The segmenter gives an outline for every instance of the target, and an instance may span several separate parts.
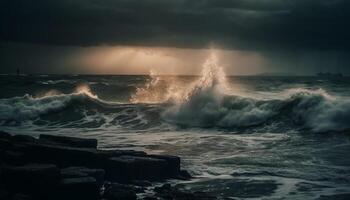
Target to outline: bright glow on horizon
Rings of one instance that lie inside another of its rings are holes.
[[[199,75],[201,72],[203,59],[205,61],[211,51],[215,51],[216,56],[220,59],[220,64],[223,68],[226,74],[231,75],[249,75],[262,72],[261,66],[263,65],[265,61],[262,56],[257,53],[253,52],[204,49],[184,49],[172,48],[150,47],[127,47],[120,46],[116,47],[95,47],[85,48],[67,59],[67,65],[74,66],[86,73],[97,74],[148,74],[152,71],[159,75]]]

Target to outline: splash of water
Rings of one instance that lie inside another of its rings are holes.
[[[136,103],[134,104],[141,103],[156,103],[162,100],[163,99],[163,95],[158,91],[162,88],[160,88],[160,80],[159,76],[157,76],[155,72],[151,70],[150,73],[150,78],[149,78],[144,86],[136,88],[136,93],[131,96],[130,101],[132,103]]]
[[[217,56],[213,53],[212,53],[208,59],[204,63],[202,71],[201,76],[194,84],[192,84],[187,93],[184,100],[188,101],[191,97],[200,92],[202,92],[206,90],[208,92],[212,92],[224,94],[228,89],[226,77],[226,75],[223,70],[219,65]]]
[[[77,86],[74,93],[78,94],[82,94],[94,99],[98,99],[98,96],[92,93],[92,92],[89,86],[85,84]]]
[[[153,71],[150,72],[150,78],[143,87],[137,88],[135,94],[131,95],[130,102],[133,103],[157,103],[172,102],[177,104],[182,103],[189,100],[194,94],[204,90],[212,89],[221,93],[225,93],[227,90],[227,85],[226,76],[222,68],[218,64],[218,60],[216,55],[212,53],[203,65],[203,68],[199,79],[191,83],[186,85],[182,82],[178,81],[176,77],[167,77],[163,79],[159,76]]]
[[[89,97],[94,99],[98,99],[98,96],[94,94],[89,86],[90,85],[85,84],[81,84],[76,87],[71,95],[85,95]],[[60,91],[55,89],[52,89],[43,93],[35,94],[37,95],[32,96],[28,95],[32,98],[36,99],[40,99],[48,97],[59,96],[66,95],[68,94],[65,94]]]

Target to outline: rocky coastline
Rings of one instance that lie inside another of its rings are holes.
[[[181,190],[169,184],[167,180],[175,179],[188,180],[192,179],[191,175],[185,170],[181,169],[179,156],[165,155],[152,155],[141,151],[127,150],[102,150],[97,148],[98,140],[71,137],[47,135],[43,134],[36,138],[26,135],[19,135],[0,132],[0,199],[19,200],[76,200],[80,199],[89,200],[135,200],[139,199],[148,200],[209,200],[217,198],[204,192],[197,192]]]

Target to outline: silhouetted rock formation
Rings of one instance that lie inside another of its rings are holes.
[[[176,156],[160,155],[150,155],[140,151],[126,150],[101,150],[97,149],[97,140],[93,139],[86,139],[71,137],[44,135],[40,135],[38,139],[25,135],[11,135],[0,131],[0,197],[3,199],[10,198],[31,199],[89,199],[93,200],[102,198],[109,199],[136,199],[136,194],[144,191],[143,187],[148,187],[152,185],[151,181],[160,181],[171,178],[186,179],[190,179],[191,175],[186,171],[180,169],[180,158]],[[184,193],[176,190],[170,190],[172,191],[165,194],[174,197]],[[185,196],[194,197],[198,198],[193,193],[185,193]],[[101,197],[101,188],[105,188]],[[161,194],[165,192],[160,190],[157,193]],[[109,181],[119,182],[110,184]],[[154,197],[146,197],[151,200]]]
[[[73,147],[84,148],[92,148],[96,149],[97,147],[97,140],[95,139],[84,139],[73,137],[66,137],[49,135],[41,134],[38,140],[44,143],[49,143],[58,145],[63,146]]]

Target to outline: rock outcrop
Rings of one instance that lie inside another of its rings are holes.
[[[93,139],[86,139],[70,137],[47,135],[40,135],[38,139],[27,135],[11,135],[0,131],[0,197],[11,199],[77,199],[128,199],[132,200],[137,198],[136,194],[143,193],[146,187],[152,187],[152,181],[163,181],[167,179],[191,179],[190,173],[180,169],[180,158],[176,156],[162,155],[150,155],[140,151],[126,150],[101,150],[97,148],[97,140]],[[174,200],[181,192],[170,190],[167,192],[158,190],[153,193],[157,196],[146,196],[147,199],[156,199],[163,198],[161,194],[172,196]],[[191,193],[186,193],[187,196],[191,196]]]

